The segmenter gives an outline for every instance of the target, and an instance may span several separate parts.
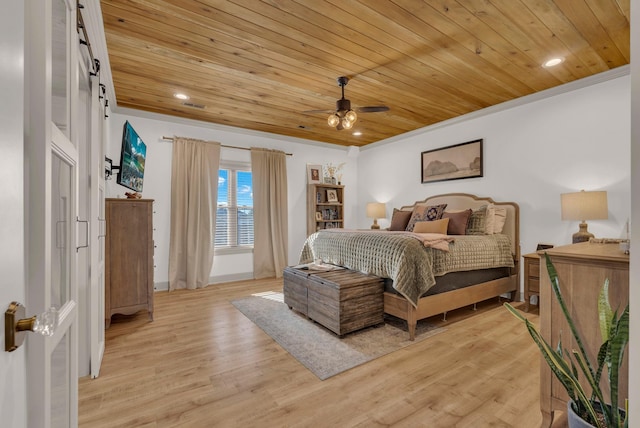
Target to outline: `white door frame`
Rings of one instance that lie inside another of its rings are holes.
[[[105,174],[103,129],[104,125],[105,112],[99,98],[100,93],[99,80],[96,76],[91,80],[90,139],[91,143],[90,192],[90,260],[91,271],[89,316],[90,340],[90,375],[93,379],[98,377],[105,348],[105,319],[104,312],[105,306],[104,299],[105,293],[104,274],[105,270],[104,259],[104,252],[106,227],[104,217]]]
[[[0,307],[3,313],[12,301],[26,303],[25,276],[25,210],[26,190],[24,182],[24,120],[25,68],[24,59],[25,37],[25,2],[3,2],[0,18],[0,40],[2,40],[0,74],[0,91],[4,100],[0,105],[0,157],[3,161],[3,166],[0,170],[0,192],[2,199],[0,206],[0,269]],[[21,428],[27,428],[26,379],[26,346],[9,353],[4,351],[4,315],[0,319],[0,336],[1,340],[0,359],[0,411],[3,426]]]

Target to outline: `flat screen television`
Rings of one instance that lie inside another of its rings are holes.
[[[134,191],[138,192],[142,192],[146,155],[146,145],[139,136],[127,120],[124,125],[120,158],[120,168],[117,177],[117,183]]]

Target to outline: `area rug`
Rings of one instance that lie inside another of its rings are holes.
[[[235,307],[271,337],[283,348],[320,379],[323,380],[374,359],[419,342],[445,330],[425,321],[418,321],[415,341],[409,341],[406,329],[406,322],[396,318],[385,316],[385,324],[364,329],[348,334],[341,338],[322,326],[291,310],[284,304],[282,292],[266,292],[235,300],[231,302]]]

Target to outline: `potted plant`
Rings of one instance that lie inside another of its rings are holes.
[[[569,426],[591,426],[601,428],[613,427],[617,428],[628,427],[627,410],[618,408],[618,380],[624,354],[629,338],[629,305],[625,308],[619,316],[617,311],[612,311],[608,292],[609,280],[605,281],[598,300],[598,315],[602,337],[602,342],[597,357],[597,361],[590,361],[584,347],[583,342],[561,294],[557,272],[546,252],[545,259],[553,292],[571,331],[578,349],[573,351],[563,350],[561,340],[555,349],[545,340],[531,322],[508,303],[504,305],[514,316],[524,322],[531,336],[540,349],[543,357],[556,377],[564,387],[570,399],[568,404]],[[606,379],[610,393],[606,398],[600,385],[605,365],[607,369]],[[579,381],[580,371],[593,391],[589,395]],[[584,425],[572,425],[571,414],[572,412],[584,421]]]

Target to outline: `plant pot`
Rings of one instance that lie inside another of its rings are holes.
[[[567,408],[568,428],[591,428],[595,427],[592,424],[588,423],[583,419],[574,411],[573,406],[573,400],[569,400],[567,403]]]
[[[569,400],[567,404],[567,408],[568,426],[570,428],[595,428],[594,425],[587,422],[583,419],[574,411],[573,406],[573,400]],[[597,413],[600,409],[600,404],[595,402],[595,409]],[[620,410],[620,411],[624,418],[625,413],[624,410]]]

